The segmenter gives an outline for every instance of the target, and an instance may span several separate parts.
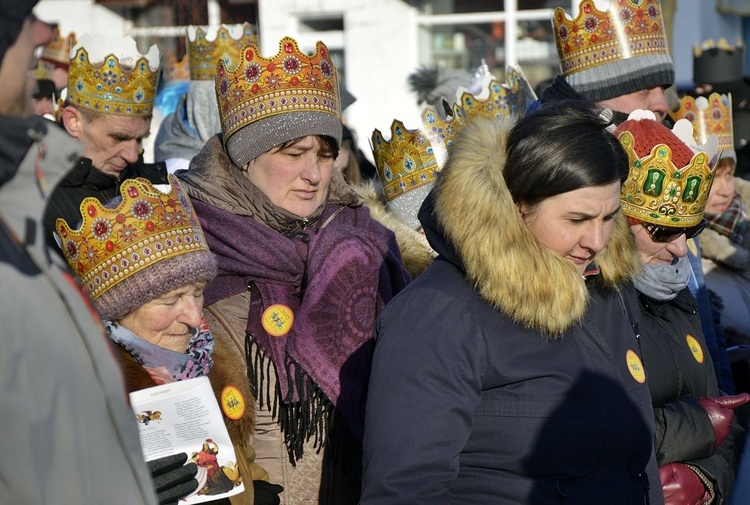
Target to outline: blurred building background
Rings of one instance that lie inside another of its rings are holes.
[[[360,147],[369,154],[369,138],[374,128],[387,131],[394,117],[403,120],[407,127],[417,127],[420,109],[416,96],[409,91],[408,76],[420,66],[437,66],[444,70],[473,72],[483,59],[498,78],[503,79],[506,64],[519,64],[533,86],[558,73],[559,65],[551,24],[554,7],[561,7],[576,16],[578,0],[42,0],[34,11],[44,20],[58,23],[63,34],[97,32],[107,35],[132,35],[144,52],[151,43],[159,44],[166,62],[172,57],[179,59],[185,54],[185,26],[251,21],[258,30],[262,53],[267,56],[276,54],[278,40],[286,34],[296,38],[302,49],[311,51],[316,40],[323,40],[331,51],[342,83],[358,100],[345,111],[348,124],[358,135]],[[670,50],[675,61],[678,86],[692,86],[692,46],[708,38],[750,41],[750,0],[661,0],[670,39]],[[606,9],[612,0],[594,0],[599,9]]]

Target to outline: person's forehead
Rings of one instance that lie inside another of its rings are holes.
[[[133,134],[135,136],[141,136],[147,133],[150,127],[150,118],[135,116],[125,116],[109,114],[104,114],[98,117],[100,126],[105,127],[108,133],[116,131],[116,132]]]

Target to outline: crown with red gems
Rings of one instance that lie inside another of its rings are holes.
[[[298,112],[312,112],[325,114],[340,121],[340,99],[337,75],[326,45],[319,41],[316,45],[316,52],[309,56],[301,52],[295,40],[285,36],[279,43],[279,52],[271,58],[262,57],[255,43],[243,48],[239,64],[233,68],[219,60],[216,79],[216,90],[225,143],[237,131],[254,122],[283,114]]]
[[[138,51],[134,40],[130,37],[107,40],[98,35],[92,36],[85,34],[72,51],[68,77],[68,102],[74,106],[106,114],[143,117],[151,117],[158,78],[160,53],[156,45],[152,45],[148,53],[144,56]]]
[[[257,44],[257,37],[251,25],[247,22],[243,24],[231,25],[222,25],[218,28],[209,28],[205,30],[201,27],[189,26],[187,30],[188,48],[191,80],[215,80],[217,65],[220,60],[224,61],[226,68],[233,68],[239,65],[243,48],[250,44]]]
[[[553,19],[554,32],[563,75],[568,75],[614,61],[645,55],[669,55],[659,0],[642,0],[639,4],[629,0],[614,0],[607,11],[599,11],[592,0],[584,0],[579,7],[579,15],[574,19],[569,18],[562,7],[555,8]]]
[[[66,37],[61,37],[59,27],[55,26],[53,30],[51,41],[45,46],[40,56],[40,60],[68,69],[71,49],[76,45],[76,35],[72,32]]]
[[[698,97],[684,96],[680,102],[680,107],[677,111],[670,114],[674,120],[687,119],[693,126],[696,142],[705,143],[711,134],[715,134],[718,139],[718,147],[721,158],[728,157],[736,159],[736,154],[734,148],[731,95],[725,94],[712,93],[709,97]]]
[[[145,179],[128,179],[122,182],[120,191],[123,199],[113,208],[106,208],[96,198],[88,197],[82,201],[80,208],[83,221],[78,229],[73,229],[61,218],[56,220],[56,231],[61,238],[64,256],[94,302],[105,292],[155,263],[192,252],[209,250],[200,224],[187,195],[182,189],[176,177],[169,175],[170,193],[164,193],[156,189]]]
[[[672,228],[688,228],[701,222],[706,203],[714,177],[718,140],[712,134],[702,146],[695,146],[692,124],[685,119],[678,120],[672,131],[660,123],[651,111],[636,110],[619,126],[615,132],[628,155],[630,163],[628,178],[623,185],[621,195],[622,208],[626,215],[641,221]]]

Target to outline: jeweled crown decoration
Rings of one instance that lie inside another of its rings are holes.
[[[201,27],[188,27],[188,49],[191,80],[215,80],[217,65],[220,60],[229,68],[235,68],[240,62],[243,48],[250,44],[257,44],[257,37],[249,23],[238,25],[221,25],[214,34],[211,29],[205,30]]]
[[[536,98],[532,88],[519,68],[509,67],[506,73],[507,83],[501,83],[491,74],[477,74],[479,92],[475,95],[464,89],[458,91],[459,102],[451,105],[452,115],[444,116],[430,105],[421,112],[421,127],[410,131],[401,120],[394,120],[391,126],[390,140],[386,140],[382,133],[376,129],[372,135],[372,147],[374,160],[382,183],[386,200],[391,201],[412,190],[433,182],[443,166],[447,153],[458,131],[471,119],[481,117],[492,119],[514,115],[523,115],[528,107]]]
[[[630,166],[628,177],[623,185],[621,193],[621,206],[626,215],[639,220],[665,227],[686,228],[697,225],[701,222],[714,176],[713,165],[717,143],[716,137],[710,137],[705,145],[696,148],[692,135],[692,127],[688,121],[683,119],[676,123],[673,132],[686,146],[690,146],[694,154],[685,166],[676,166],[671,148],[665,144],[657,144],[643,157],[638,156],[636,148],[637,143],[646,139],[637,139],[631,131],[624,131],[618,138],[628,155]],[[629,118],[641,119],[636,116],[645,111],[635,111]],[[656,120],[652,113],[640,120]]]
[[[261,56],[256,45],[252,44],[243,49],[240,63],[234,68],[228,67],[223,61],[219,61],[216,79],[216,91],[225,141],[238,130],[253,122],[289,112],[315,112],[329,114],[340,119],[340,99],[337,75],[326,45],[318,41],[314,55],[306,55],[300,51],[296,41],[289,37],[285,37],[279,42],[280,51],[270,59]]]
[[[85,35],[72,52],[68,76],[68,102],[75,106],[102,113],[127,116],[150,117],[153,112],[153,105],[159,73],[159,52],[154,44],[146,55],[142,55],[138,52],[132,39],[126,38],[122,42],[129,50],[118,49],[100,58],[89,58],[90,51],[102,52],[101,44],[107,44],[103,39],[89,38]]]
[[[59,27],[55,26],[52,33],[51,41],[44,47],[39,60],[48,62],[61,67],[68,68],[71,50],[76,44],[76,35],[72,32],[65,37],[61,37]]]
[[[630,0],[614,0],[606,11],[599,11],[592,0],[584,0],[579,7],[579,15],[574,19],[569,18],[562,7],[556,8],[553,15],[553,25],[562,73],[566,76],[577,72],[615,61],[650,54],[668,54],[668,48],[659,0],[644,0],[637,4]]]
[[[680,107],[677,111],[670,114],[674,120],[687,119],[693,126],[695,141],[701,144],[705,143],[711,134],[715,134],[718,140],[718,148],[721,153],[734,153],[734,144],[731,95],[713,93],[707,97],[698,97],[684,96],[680,102]]]
[[[170,193],[163,193],[156,189],[145,179],[128,179],[123,182],[120,189],[122,200],[115,208],[106,208],[94,197],[85,198],[80,207],[83,221],[79,229],[73,229],[62,219],[56,220],[56,230],[62,241],[62,250],[67,261],[79,278],[90,297],[94,300],[115,285],[156,262],[193,251],[209,251],[202,230],[189,199],[175,176],[169,175]]]

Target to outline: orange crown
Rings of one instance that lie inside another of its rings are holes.
[[[174,176],[169,175],[171,189],[169,193],[164,193],[152,187],[146,179],[127,179],[121,185],[122,200],[115,208],[106,208],[94,197],[85,198],[80,206],[83,221],[80,228],[73,230],[63,218],[56,221],[56,230],[61,238],[64,255],[93,300],[117,284],[156,262],[193,251],[209,251],[202,230],[189,199]]]
[[[675,121],[685,118],[693,125],[695,141],[701,144],[705,143],[710,135],[715,134],[718,139],[718,146],[722,157],[733,157],[736,161],[736,154],[734,148],[731,95],[712,93],[708,98],[704,97],[695,98],[687,95],[681,99],[680,108],[675,112],[670,114]]]
[[[660,6],[658,0],[644,0],[638,4],[630,0],[614,0],[607,11],[599,11],[592,0],[585,0],[581,2],[578,16],[574,19],[569,18],[561,7],[555,9],[553,17],[553,27],[563,75],[568,75],[614,61],[650,54],[658,54],[669,55]]]
[[[170,55],[167,59],[166,67],[167,81],[169,82],[182,81],[186,81],[190,79],[190,73],[188,57],[184,55],[182,59],[178,60],[175,55]]]
[[[52,39],[44,48],[39,59],[61,67],[68,68],[69,64],[71,50],[76,44],[76,35],[72,32],[65,38],[61,38],[59,27],[55,26],[53,30]]]
[[[340,98],[336,72],[327,48],[321,41],[317,42],[315,54],[308,56],[299,50],[296,40],[285,36],[279,43],[280,51],[272,58],[263,57],[254,43],[243,48],[239,64],[234,68],[227,66],[223,59],[219,61],[216,79],[216,90],[225,142],[234,133],[245,126],[259,120],[291,112],[316,112],[329,114],[337,119],[340,119]]]
[[[188,27],[187,35],[188,41],[188,53],[190,57],[190,80],[215,80],[218,61],[222,60],[228,68],[235,68],[240,62],[242,49],[249,44],[257,44],[257,37],[249,23],[236,25],[221,25],[215,33],[211,29],[204,31],[202,27]]]

